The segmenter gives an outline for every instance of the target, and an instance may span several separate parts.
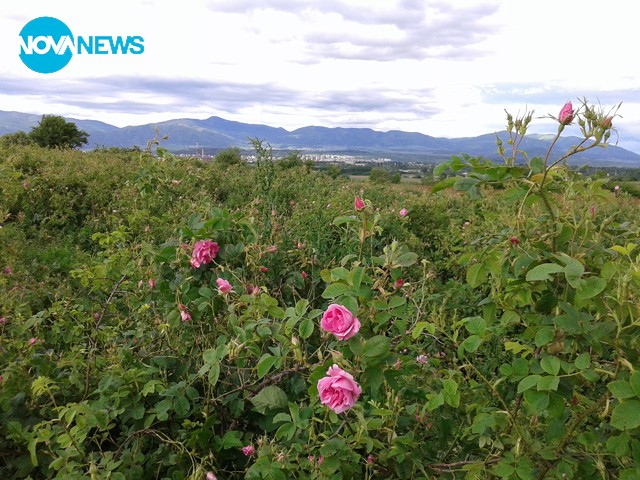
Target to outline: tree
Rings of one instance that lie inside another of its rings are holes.
[[[244,164],[240,148],[236,147],[231,147],[217,153],[214,160],[217,163],[223,166],[227,166],[239,164]]]
[[[33,144],[33,141],[26,132],[21,130],[14,133],[5,135],[0,138],[0,145],[6,146],[17,145],[29,145]]]
[[[388,171],[382,167],[373,167],[370,172],[369,176],[369,180],[371,183],[378,184],[388,183],[390,180],[390,176]]]
[[[277,160],[276,164],[279,169],[285,170],[302,166],[303,162],[301,154],[297,151],[293,151],[288,153],[287,155]]]
[[[58,148],[65,149],[76,148],[88,143],[88,133],[78,129],[74,122],[67,122],[62,116],[48,115],[44,115],[37,126],[32,128],[28,135],[33,142],[42,147],[49,148]]]

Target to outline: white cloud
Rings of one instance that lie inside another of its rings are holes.
[[[0,101],[3,109],[41,113],[56,113],[100,120],[118,125],[135,124],[188,116],[203,118],[213,115],[253,123],[264,123],[291,129],[306,125],[351,126],[418,131],[435,136],[472,136],[503,129],[505,107],[513,112],[529,107],[541,113],[556,113],[565,100],[583,96],[610,105],[621,101],[620,146],[633,145],[640,126],[640,69],[633,59],[637,31],[634,5],[624,0],[611,0],[605,4],[593,0],[518,2],[499,0],[446,2],[421,0],[198,0],[182,3],[116,0],[102,6],[98,15],[74,2],[33,1],[4,3],[0,26]],[[47,14],[64,20],[76,35],[143,35],[146,49],[143,55],[75,56],[64,70],[46,77],[29,71],[18,58],[18,32],[29,19]],[[554,126],[540,122],[540,130]]]

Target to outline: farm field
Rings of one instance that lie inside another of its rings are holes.
[[[305,165],[286,167],[274,161],[267,146],[256,141],[256,166],[111,150],[85,152],[13,146],[0,149],[0,478],[129,479],[532,479],[640,479],[639,230],[638,200],[604,180],[580,176],[544,158],[521,165],[455,157],[435,170],[454,174],[429,189],[413,182],[381,185],[341,177],[334,179]]]

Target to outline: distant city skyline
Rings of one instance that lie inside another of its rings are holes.
[[[1,8],[0,109],[39,114],[45,113],[105,122],[118,126],[137,125],[177,118],[207,118],[213,115],[241,122],[273,125],[290,130],[309,125],[412,131],[438,137],[471,137],[504,129],[505,109],[514,114],[533,108],[536,116],[556,115],[568,99],[578,108],[582,97],[607,109],[623,102],[614,124],[619,133],[619,146],[640,154],[640,65],[628,48],[637,44],[635,4],[623,0],[510,2],[506,0],[460,0],[453,2],[417,0],[195,0],[178,5],[157,0],[115,0],[95,13],[79,2],[33,2],[5,2]],[[39,16],[52,16],[66,23],[74,35],[138,35],[144,38],[144,53],[137,55],[75,55],[63,70],[48,75],[32,72],[19,60],[19,32],[26,23]],[[556,127],[551,119],[536,119],[532,133],[553,133]],[[579,135],[576,125],[566,128],[567,135]]]

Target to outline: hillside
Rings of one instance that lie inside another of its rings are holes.
[[[248,138],[258,138],[270,144],[275,149],[293,149],[318,152],[356,152],[360,155],[385,156],[400,161],[432,162],[447,159],[452,155],[466,154],[496,159],[496,133],[489,133],[475,137],[455,138],[435,137],[419,133],[394,130],[385,132],[364,128],[331,128],[319,126],[307,126],[292,131],[261,124],[251,124],[232,121],[214,116],[203,120],[184,118],[136,126],[118,127],[99,121],[68,118],[90,134],[89,146],[144,147],[149,139],[153,138],[155,126],[162,136],[167,135],[169,139],[162,144],[171,151],[192,151],[196,145],[210,151],[236,146],[242,148],[248,148]],[[597,149],[581,154],[574,162],[631,167],[640,166],[640,155],[620,147],[610,146],[605,149]],[[37,124],[41,116],[27,113],[0,111],[0,135],[22,130],[27,131]],[[549,145],[548,136],[531,134],[525,139],[522,146],[531,156],[544,155]],[[580,140],[576,136],[560,138],[556,148],[560,151],[565,151]],[[498,132],[504,142],[507,138],[506,132]]]

